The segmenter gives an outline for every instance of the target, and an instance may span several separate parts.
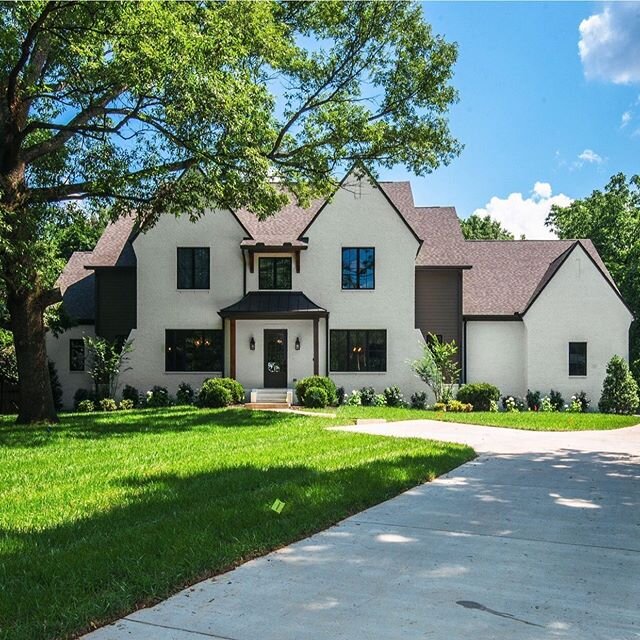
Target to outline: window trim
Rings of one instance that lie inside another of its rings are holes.
[[[225,333],[223,328],[189,329],[164,328],[164,372],[167,374],[174,374],[179,373],[183,374],[224,373],[225,358],[226,354],[225,343]],[[222,346],[221,363],[221,368],[197,369],[180,369],[174,368],[170,369],[167,367],[168,345],[168,332],[189,332],[194,333],[215,332],[219,332]]]
[[[388,333],[387,329],[357,329],[330,329],[329,342],[329,369],[331,373],[366,374],[379,374],[388,372]],[[384,369],[369,369],[365,370],[351,369],[335,369],[331,366],[333,349],[332,344],[332,339],[334,332],[347,332],[347,367],[349,360],[349,346],[350,342],[349,333],[359,331],[366,333],[366,347],[369,348],[369,332],[384,332]]]
[[[86,372],[86,349],[85,344],[83,338],[69,338],[69,372]],[[73,347],[74,343],[81,343],[82,347],[82,368],[77,368],[73,366]]]
[[[176,249],[176,286],[178,291],[207,291],[211,289],[211,248],[208,246],[178,246]],[[203,287],[195,287],[196,261],[196,250],[206,250],[207,254],[207,286]],[[185,250],[190,251],[191,255],[192,282],[192,286],[186,287],[180,286],[180,252]]]
[[[292,290],[293,284],[293,262],[291,256],[261,256],[258,260],[258,290],[274,290],[283,291]],[[261,264],[263,260],[272,260],[272,265],[273,285],[277,284],[277,277],[276,261],[278,260],[287,261],[289,268],[289,287],[262,287],[261,278],[262,273],[261,268]]]
[[[372,246],[343,246],[341,249],[341,289],[344,291],[352,291],[359,290],[368,291],[375,290],[376,286],[376,249]],[[370,250],[373,254],[372,277],[372,286],[368,287],[360,287],[360,251]],[[344,287],[344,252],[354,250],[356,251],[356,261],[357,281],[355,287]]]
[[[583,340],[584,341],[569,341],[568,346],[568,373],[569,377],[586,377],[588,373],[588,342]],[[584,345],[584,372],[572,373],[572,364],[571,360],[572,352],[572,345]]]

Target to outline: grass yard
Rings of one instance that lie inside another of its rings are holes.
[[[541,431],[572,431],[616,429],[640,424],[640,417],[597,413],[541,412],[494,412],[450,413],[418,410],[407,408],[342,406],[336,409],[338,419],[342,419],[342,423],[361,418],[384,418],[389,421],[398,420],[425,419],[519,429]]]
[[[345,420],[231,409],[209,411],[178,407],[172,409],[64,416],[59,426],[31,428],[15,426],[10,418],[0,417],[0,638],[16,640],[68,637],[167,596],[186,585],[325,528],[345,517],[389,498],[410,487],[441,474],[474,457],[468,447],[421,440],[389,438],[329,431],[322,428]],[[280,516],[269,508],[276,498],[287,503]]]

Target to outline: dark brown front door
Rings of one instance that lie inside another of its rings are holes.
[[[286,388],[287,384],[287,330],[278,330],[264,329],[264,388]]]

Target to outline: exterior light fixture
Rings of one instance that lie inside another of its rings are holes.
[[[301,347],[300,337],[297,337],[294,345],[296,351],[299,351]]]
[[[250,338],[249,345],[250,350],[254,351],[255,349],[255,340],[253,336]]]

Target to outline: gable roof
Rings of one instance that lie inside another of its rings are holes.
[[[90,269],[96,267],[131,267],[136,265],[136,258],[131,241],[135,227],[135,216],[130,214],[108,224],[93,251],[90,259],[85,268]]]
[[[77,321],[94,321],[95,317],[94,301],[95,297],[95,274],[85,269],[92,255],[92,251],[80,251],[72,254],[67,264],[55,283],[60,289],[65,312],[73,319]]]

